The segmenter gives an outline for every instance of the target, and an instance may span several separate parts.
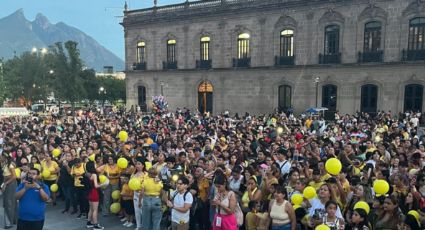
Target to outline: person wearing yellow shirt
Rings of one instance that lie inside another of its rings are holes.
[[[135,216],[137,229],[141,229],[142,228],[141,223],[142,225],[141,220],[142,210],[139,206],[139,200],[141,204],[142,197],[141,196],[140,190],[135,190],[134,193],[133,199],[134,213],[135,211],[134,216]],[[131,178],[135,178],[139,179],[141,185],[142,183],[143,185],[144,178],[147,176],[145,170],[144,159],[141,157],[136,157],[134,161],[136,170],[131,176]]]
[[[139,205],[142,209],[142,229],[156,230],[160,230],[160,224],[162,216],[161,200],[163,185],[161,181],[157,176],[156,170],[154,168],[150,168],[148,172],[148,176],[144,178],[144,180],[142,184],[140,193],[143,200],[142,203],[139,200]]]
[[[135,212],[133,200],[134,194],[132,190],[130,189],[128,184],[129,180],[129,175],[124,173],[121,177],[122,185],[121,194],[120,192],[121,198],[121,203],[125,213],[125,220],[126,222],[122,225],[126,227],[131,227],[134,225],[133,222]]]
[[[44,183],[50,188],[51,185],[56,184],[59,176],[59,170],[60,170],[59,166],[56,162],[52,160],[52,156],[50,153],[46,153],[45,156],[44,160],[41,162],[42,172],[46,170],[47,171],[49,171],[49,176],[44,178]],[[56,192],[51,192],[51,199],[54,206],[56,205]]]
[[[110,155],[108,156],[107,157],[107,163],[97,169],[98,173],[105,175],[109,180],[109,185],[106,186],[104,190],[103,203],[103,216],[105,216],[109,215],[110,206],[112,201],[112,199],[111,195],[113,191],[119,190],[119,181],[121,173],[121,169],[117,166],[115,157],[111,155]]]
[[[74,164],[71,169],[71,175],[73,176],[74,180],[74,189],[76,198],[76,202],[77,202],[80,208],[80,214],[76,217],[78,218],[87,217],[89,209],[89,205],[88,200],[86,194],[86,189],[83,183],[82,182],[85,172],[86,172],[85,167],[85,163],[83,163],[79,157],[74,160]]]
[[[309,184],[307,185],[311,186],[317,190],[324,184],[324,182],[321,177],[320,172],[320,170],[316,168],[317,169],[313,169],[313,177],[312,175],[313,180],[309,182]]]

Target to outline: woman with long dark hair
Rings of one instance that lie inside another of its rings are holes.
[[[133,196],[134,208],[134,212],[135,216],[137,229],[141,229],[142,225],[141,226],[142,218],[142,208],[141,210],[142,199],[140,196],[140,191],[135,190]],[[131,176],[131,178],[137,178],[140,182],[141,185],[146,175],[145,162],[144,158],[140,157],[136,157],[134,160],[135,167],[135,171]]]
[[[359,208],[353,210],[351,218],[351,222],[347,227],[346,229],[351,230],[369,230],[369,225],[368,216],[367,212],[363,209]]]
[[[98,189],[101,186],[97,172],[96,173],[95,163],[91,161],[87,162],[86,167],[87,176],[90,180],[89,185],[88,195],[89,207],[88,218],[87,216],[88,221],[86,226],[87,228],[100,229],[104,229],[104,227],[100,226],[98,223],[98,213],[99,197],[99,193]]]
[[[0,156],[0,163],[2,171],[2,175],[4,179],[0,189],[3,193],[4,218],[4,228],[7,229],[12,228],[12,224],[16,223],[17,205],[17,202],[15,198],[15,191],[17,187],[15,168],[15,166],[12,161],[12,157],[8,156],[6,152],[3,152]]]

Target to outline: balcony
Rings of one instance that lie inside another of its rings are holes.
[[[132,68],[133,66],[133,70],[146,70],[146,62],[142,62],[140,63],[133,63]]]
[[[172,70],[177,69],[177,61],[163,61],[163,70]]]
[[[414,61],[425,60],[425,49],[421,50],[404,50],[403,48],[402,55],[402,60],[405,61]]]
[[[199,69],[211,69],[212,67],[212,60],[196,60],[196,68]]]
[[[372,52],[359,52],[358,55],[358,63],[375,62],[382,62],[383,60],[383,51],[376,51]]]
[[[341,53],[336,53],[334,54],[328,54],[322,55],[324,54],[319,54],[319,64],[340,64],[341,62]]]
[[[275,56],[275,66],[293,65],[294,65],[295,57],[293,56]]]
[[[251,58],[249,57],[245,58],[233,58],[233,67],[239,68],[240,67],[250,67],[250,64]]]

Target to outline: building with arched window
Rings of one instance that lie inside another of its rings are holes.
[[[331,0],[312,1],[308,0],[225,0],[187,1],[182,3],[135,10],[125,10],[122,24],[125,31],[127,106],[142,105],[144,109],[152,96],[164,94],[171,109],[186,107],[203,112],[221,113],[227,110],[235,112],[269,113],[276,110],[301,112],[310,107],[319,106],[343,113],[365,112],[373,114],[381,110],[396,112],[425,109],[425,2],[414,0],[377,0],[373,1]]]

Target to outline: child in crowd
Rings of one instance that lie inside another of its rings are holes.
[[[131,227],[135,224],[133,224],[134,216],[133,195],[133,191],[130,189],[128,184],[129,180],[129,175],[125,174],[121,177],[122,186],[121,193],[121,204],[124,210],[125,214],[125,223],[122,225],[127,227]]]

